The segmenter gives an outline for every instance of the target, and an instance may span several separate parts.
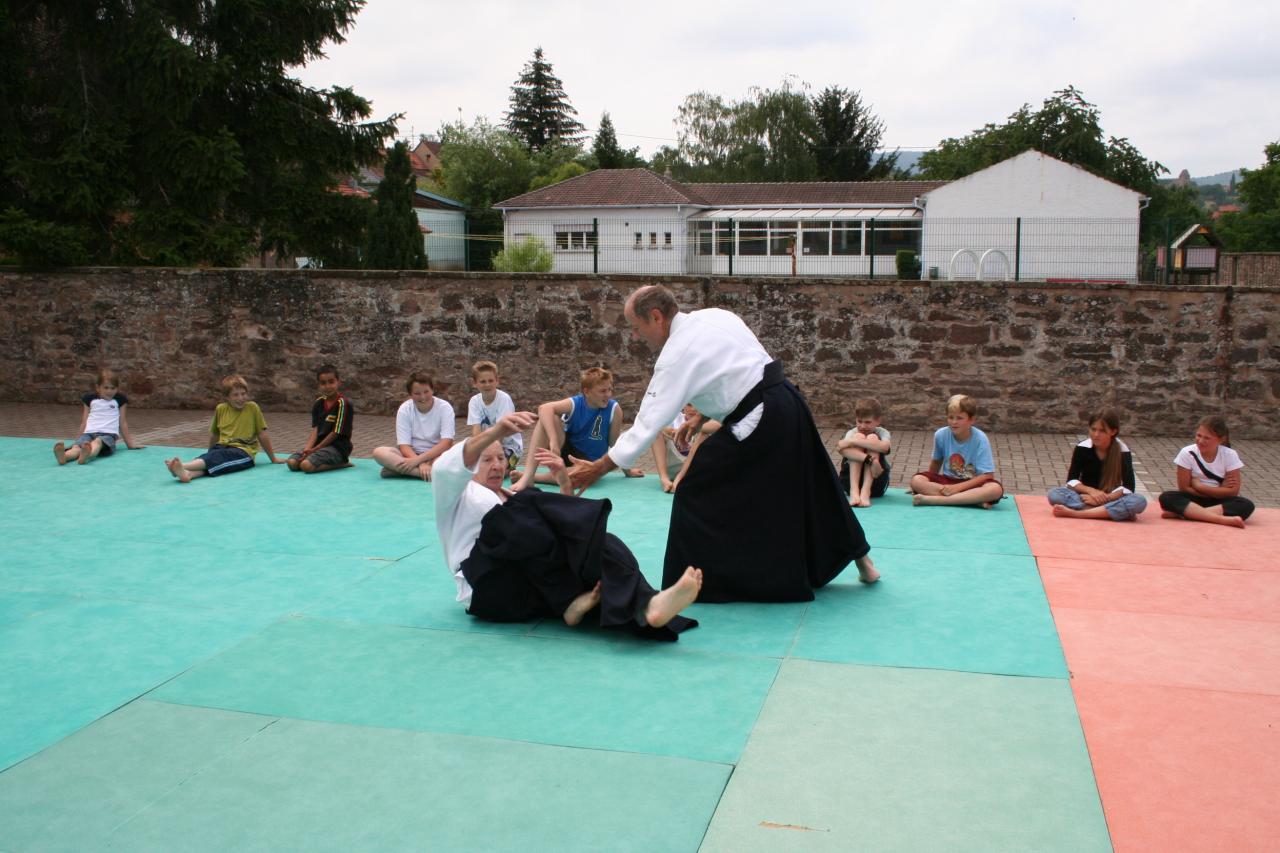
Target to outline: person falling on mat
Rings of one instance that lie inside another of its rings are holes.
[[[528,411],[505,414],[491,427],[453,447],[437,459],[433,469],[436,522],[447,565],[457,584],[457,598],[475,618],[500,622],[526,621],[538,617],[560,616],[568,626],[576,626],[596,610],[601,627],[624,628],[648,639],[672,641],[698,622],[677,614],[696,600],[702,585],[702,571],[691,566],[667,589],[655,591],[645,579],[631,550],[606,529],[611,502],[572,496],[564,464],[558,454],[542,449],[533,464],[547,465],[561,485],[561,494],[532,488],[516,493],[501,488],[507,468],[501,440],[533,426],[537,417]]]

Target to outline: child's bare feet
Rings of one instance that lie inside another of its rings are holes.
[[[646,608],[645,619],[648,625],[654,627],[663,627],[684,609],[695,601],[700,591],[703,581],[702,570],[690,566],[675,583],[653,596]]]
[[[383,478],[394,478],[399,476],[398,473],[390,469],[383,467],[380,471],[380,476]]]
[[[572,601],[564,613],[563,618],[566,625],[573,627],[581,623],[586,614],[598,605],[601,597],[601,582],[597,582],[593,589],[578,596]]]
[[[53,446],[53,452],[59,465],[64,465],[67,463],[65,443],[60,441]]]
[[[166,461],[166,466],[171,474],[182,483],[189,483],[191,478],[178,457],[174,457]]]
[[[980,508],[987,510],[992,509],[996,505],[997,501],[986,501],[979,504]]]
[[[1236,516],[1223,516],[1221,521],[1218,523],[1228,526],[1244,529],[1246,525],[1243,518]]]
[[[918,506],[926,505],[926,500],[924,495],[917,493],[912,493],[912,501],[913,505]]]
[[[1182,517],[1175,513],[1168,511],[1162,511],[1160,517],[1170,519],[1178,519]]]
[[[877,582],[881,577],[869,556],[865,555],[855,561],[859,572],[859,582],[866,584],[872,584]]]
[[[85,464],[90,460],[92,444],[81,445],[79,454],[77,458],[77,464],[81,465]]]

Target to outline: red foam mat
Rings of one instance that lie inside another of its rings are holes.
[[[1152,851],[1274,851],[1280,838],[1280,808],[1276,808],[1276,792],[1280,790],[1280,697],[1113,683],[1080,676],[1073,686],[1113,844],[1120,853],[1148,853]]]
[[[1037,562],[1050,605],[1054,608],[1090,609],[1280,622],[1280,572],[1260,572],[1174,566],[1158,566],[1136,563],[1104,562],[1094,560],[1039,557]]]
[[[1254,512],[1243,530],[1211,524],[1161,518],[1159,507],[1153,503],[1135,522],[1063,519],[1053,516],[1047,500],[1041,496],[1019,495],[1016,500],[1031,550],[1035,556],[1205,568],[1221,568],[1254,571],[1280,572],[1280,509],[1262,508]]]

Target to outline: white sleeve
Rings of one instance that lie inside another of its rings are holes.
[[[442,410],[440,416],[440,439],[451,439],[455,438],[456,432],[456,414],[451,404],[443,400],[437,400],[437,405],[441,406]]]
[[[411,401],[407,401],[397,410],[396,423],[396,445],[412,446],[412,436],[413,418],[412,409],[413,405]]]
[[[626,468],[634,466],[636,459],[649,448],[663,427],[671,423],[691,396],[690,391],[694,375],[688,368],[691,360],[671,360],[676,363],[670,368],[662,364],[663,359],[660,357],[632,426],[620,435],[617,441],[607,454],[617,467]]]

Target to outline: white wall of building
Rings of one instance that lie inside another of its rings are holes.
[[[552,252],[554,260],[553,272],[590,273],[593,269],[593,250],[572,237],[568,246],[558,243],[556,233],[567,230],[574,235],[591,230],[594,219],[599,223],[599,273],[625,273],[684,274],[689,248],[687,218],[698,212],[699,208],[670,206],[647,208],[617,208],[540,209],[507,211],[504,221],[504,244],[511,245],[527,235],[541,240]]]
[[[1138,219],[1142,195],[1038,152],[1029,151],[932,191],[926,197],[922,251],[925,276],[936,267],[939,278],[1012,278],[1018,247],[1016,220],[1022,218],[1020,278],[1026,279],[1066,278],[1136,280],[1138,268]],[[974,264],[987,257],[980,272]]]
[[[425,248],[428,258],[428,268],[434,270],[463,270],[465,265],[465,214],[461,211],[453,211],[425,208],[414,208],[419,222],[432,232],[425,235]]]

